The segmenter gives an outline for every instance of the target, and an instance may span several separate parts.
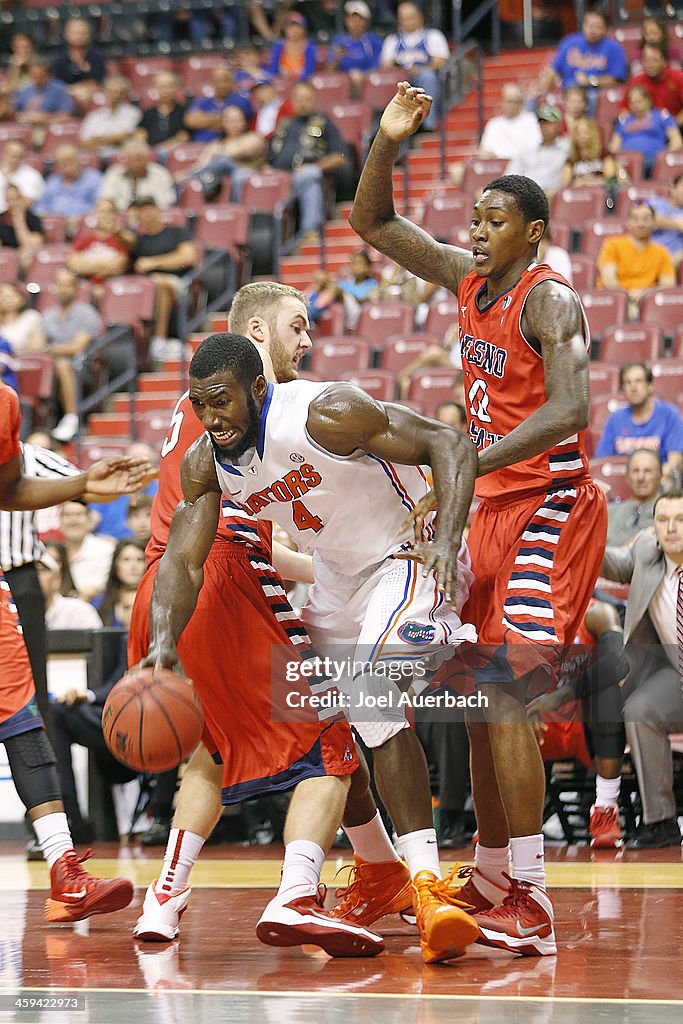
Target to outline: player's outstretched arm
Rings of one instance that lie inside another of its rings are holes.
[[[527,301],[522,320],[522,328],[527,339],[542,357],[547,401],[502,439],[479,453],[479,476],[525,460],[543,452],[587,426],[589,415],[589,364],[581,308],[576,294],[567,287],[553,281],[544,281],[533,289]]]
[[[334,384],[311,404],[307,425],[311,438],[328,451],[340,455],[348,455],[356,451],[368,452],[388,461],[405,465],[430,465],[439,509],[436,539],[418,550],[426,573],[433,568],[449,603],[456,601],[457,557],[472,498],[477,470],[477,452],[468,437],[448,426],[425,418],[401,406],[377,402],[351,384]]]
[[[215,538],[219,517],[221,491],[217,481],[210,442],[204,434],[185,454],[181,468],[181,481],[183,497],[174,514],[170,529],[166,550],[159,565],[150,608],[150,645],[148,655],[141,664],[178,670],[177,641],[194,612],[203,580],[203,566]]]
[[[7,510],[34,510],[60,504],[67,501],[85,497],[98,501],[137,491],[144,485],[153,468],[147,459],[133,459],[126,457],[104,459],[94,464],[85,472],[74,476],[51,479],[39,479],[23,477],[20,455],[0,466],[0,507]]]
[[[393,172],[401,141],[413,134],[430,111],[431,98],[421,89],[400,81],[397,87],[397,93],[387,106],[380,121],[380,127],[363,168],[349,220],[352,227],[365,241],[422,279],[446,287],[455,293],[463,277],[473,269],[470,252],[440,243],[412,222],[396,214],[393,196]]]

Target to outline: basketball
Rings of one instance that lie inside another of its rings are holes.
[[[103,734],[108,747],[117,759],[136,772],[158,773],[170,770],[190,755],[201,739],[203,727],[203,716],[198,698],[194,689],[185,678],[169,670],[148,667],[126,674],[112,689],[104,706],[102,720]]]

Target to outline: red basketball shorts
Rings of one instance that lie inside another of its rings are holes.
[[[584,618],[604,557],[607,517],[605,495],[591,480],[579,485],[517,500],[485,500],[475,514],[468,537],[474,579],[462,619],[474,623],[479,637],[479,654],[485,653],[485,667],[476,671],[477,682],[511,682],[541,667],[555,679],[565,645],[572,643]]]
[[[269,792],[289,789],[303,779],[327,775],[340,776],[350,775],[358,765],[351,730],[345,722],[319,723],[308,715],[306,721],[273,721],[271,681],[280,661],[298,659],[297,648],[310,645],[304,629],[287,602],[282,582],[272,566],[249,548],[216,541],[204,566],[204,581],[194,613],[178,644],[179,658],[200,699],[205,719],[205,746],[223,765],[222,802],[233,803]],[[149,611],[157,564],[151,565],[138,587],[129,636],[128,663],[133,666],[147,654],[149,642]]]
[[[42,727],[42,720],[35,701],[35,688],[29,659],[17,613],[8,584],[0,573],[0,664],[2,668],[0,675],[0,741],[30,730]]]

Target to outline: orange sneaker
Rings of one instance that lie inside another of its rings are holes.
[[[81,864],[93,854],[89,849],[83,857],[79,857],[73,849],[63,854],[53,865],[50,873],[51,885],[50,895],[45,903],[44,914],[47,921],[53,923],[69,923],[82,920],[96,914],[108,913],[124,908],[131,902],[134,891],[133,884],[125,878],[101,879],[91,875],[82,868]]]
[[[508,890],[483,877],[475,866],[461,866],[456,862],[444,881],[455,898],[465,904],[464,908],[469,914],[474,914],[488,910],[502,903],[507,894]],[[490,900],[484,893],[489,892]]]
[[[591,838],[590,847],[596,849],[609,849],[620,848],[623,844],[623,837],[619,820],[617,806],[601,807],[592,805],[590,815],[590,832]]]
[[[335,918],[349,920],[361,926],[369,926],[384,916],[404,911],[412,907],[412,886],[410,874],[407,867],[403,861],[371,863],[365,861],[354,854],[354,865],[348,867],[349,874],[347,886],[335,889],[335,897],[341,901],[330,912]]]
[[[420,871],[413,880],[413,905],[421,940],[422,959],[427,963],[441,962],[461,956],[468,945],[479,939],[479,928],[474,918],[467,911],[467,906],[453,894],[444,881],[430,871]]]

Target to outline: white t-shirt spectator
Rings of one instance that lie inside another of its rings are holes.
[[[427,63],[424,57],[424,52],[428,52],[430,59],[434,57],[448,59],[450,52],[446,37],[440,30],[422,28],[414,32],[402,34],[392,33],[385,38],[380,55],[380,62],[393,62],[399,66],[407,68]]]
[[[77,553],[69,556],[69,565],[76,589],[80,593],[101,594],[105,589],[111,565],[115,542],[111,539],[88,534],[84,539]]]
[[[12,323],[0,326],[0,335],[10,342],[15,354],[23,354],[28,348],[33,335],[42,333],[42,315],[36,310],[25,308]]]
[[[511,159],[539,146],[542,142],[542,138],[536,115],[530,111],[521,111],[518,115],[512,118],[508,118],[501,115],[495,116],[488,121],[484,129],[480,143],[480,151],[489,153],[498,158]]]
[[[101,137],[107,137],[127,133],[132,134],[137,127],[142,117],[142,111],[131,103],[121,103],[114,112],[109,107],[104,107],[93,110],[85,116],[81,125],[80,138],[84,141]]]
[[[78,598],[70,598],[58,593],[54,595],[45,613],[45,621],[48,629],[101,629],[103,624],[97,610],[90,604]]]
[[[6,188],[8,184],[14,184],[22,195],[36,202],[42,195],[46,186],[45,180],[38,170],[26,163],[21,165],[8,177],[4,172],[0,172],[0,213],[7,209],[6,196]]]

